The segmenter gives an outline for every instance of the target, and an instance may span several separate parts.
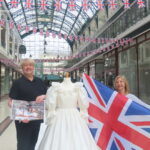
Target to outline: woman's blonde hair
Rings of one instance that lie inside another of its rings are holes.
[[[125,85],[125,94],[128,94],[130,90],[129,89],[129,85],[127,80],[125,76],[121,75],[120,75],[116,76],[116,77],[114,81],[114,87],[116,90],[116,83],[119,78],[120,78],[124,81]]]
[[[20,65],[21,67],[22,69],[24,65],[28,63],[35,65],[35,61],[33,59],[27,58],[22,60]]]

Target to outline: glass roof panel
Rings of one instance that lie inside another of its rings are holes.
[[[35,59],[43,58],[45,54],[48,58],[48,55],[51,59],[51,57],[55,57],[59,55],[60,57],[69,56],[71,54],[71,50],[69,45],[64,39],[54,38],[52,36],[46,37],[42,36],[37,33],[38,34],[28,36],[23,39],[23,44],[26,45],[27,53],[22,57],[31,57],[31,56]],[[45,50],[45,52],[43,48],[44,46],[46,40]]]
[[[45,0],[45,1],[47,5],[43,10],[41,4],[41,0],[32,0],[32,4],[31,8],[27,8],[26,4],[27,0],[18,0],[18,6],[14,9],[11,4],[12,0],[5,0],[5,1],[7,5],[6,5],[12,16],[14,21],[15,21],[16,25],[21,24],[23,28],[19,31],[21,38],[25,38],[23,40],[27,48],[27,54],[23,56],[25,57],[29,57],[30,55],[35,58],[40,58],[44,52],[45,48],[46,49],[46,53],[52,56],[55,55],[60,55],[65,56],[70,55],[71,52],[69,42],[68,43],[66,42],[70,40],[69,39],[65,40],[63,38],[61,42],[60,43],[60,39],[50,37],[46,38],[44,33],[42,37],[39,32],[38,33],[30,35],[26,32],[26,26],[29,26],[30,30],[32,31],[35,26],[38,30],[43,29],[46,27],[51,34],[51,32],[59,34],[60,33],[64,35],[64,34],[71,35],[78,35],[82,29],[82,28],[97,12],[96,1],[98,0],[88,0],[89,2],[89,6],[87,10],[83,9],[82,4],[83,0],[75,0],[76,7],[73,11],[69,6],[70,2],[70,0],[61,0],[62,4],[62,8],[58,11],[55,6],[55,0]],[[45,39],[47,42],[46,46],[44,43]],[[55,44],[53,43],[57,43],[57,47]],[[28,39],[26,36],[28,35]]]
[[[82,5],[82,0],[75,0],[76,5],[76,9],[72,11],[69,7],[70,1],[68,0],[61,0],[62,4],[62,6],[60,10],[56,10],[55,6],[55,2],[50,0],[45,0],[45,1],[47,5],[44,10],[43,8],[42,10],[41,1],[42,0],[33,0],[31,8],[27,8],[26,0],[22,0],[18,1],[18,3],[17,7],[13,8],[11,2],[13,1],[11,0],[6,0],[8,8],[10,11],[16,23],[17,24],[25,22],[27,24],[22,24],[25,26],[27,25],[30,26],[32,22],[32,25],[37,25],[38,29],[39,28],[43,27],[39,24],[48,25],[49,30],[56,30],[56,32],[59,32],[63,34],[75,34],[74,30],[73,32],[74,27],[76,27],[76,35],[89,18],[93,17],[97,10],[96,9],[95,3],[92,2],[94,1],[89,0],[90,4],[89,5],[89,9],[87,10],[83,10]],[[24,37],[23,35],[25,32],[20,31],[20,35]],[[24,27],[23,27],[24,30],[26,28]],[[58,29],[59,27],[59,31]]]

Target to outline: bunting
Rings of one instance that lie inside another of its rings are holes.
[[[116,0],[109,0],[105,2],[105,3],[104,5],[104,0],[95,0],[91,2],[88,0],[78,0],[79,3],[80,2],[82,7],[84,11],[88,11],[91,4],[92,6],[92,3],[96,3],[95,4],[99,10],[104,10],[105,5],[108,5],[110,9],[115,10],[117,8],[118,4],[117,5]],[[67,3],[68,3],[68,8],[69,6],[70,11],[75,11],[76,9],[76,2],[77,0],[55,0],[54,6],[56,11],[61,11],[62,9],[62,2]],[[37,5],[39,6],[41,10],[45,11],[49,5],[47,4],[48,0],[40,0],[40,3]],[[20,3],[19,0],[12,0],[8,3],[10,3],[10,7],[13,8],[17,8]],[[25,8],[30,9],[32,9],[33,5],[33,4],[32,0],[25,0]],[[145,7],[145,3],[144,0],[137,0],[138,8],[142,8]],[[124,7],[125,9],[130,8],[130,4],[129,0],[122,0],[123,2]],[[4,0],[0,0],[0,7],[2,7],[2,2],[3,4]]]

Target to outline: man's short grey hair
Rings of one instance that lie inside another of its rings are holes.
[[[35,61],[33,59],[27,58],[22,60],[20,65],[21,67],[21,69],[24,65],[29,63],[35,65]]]

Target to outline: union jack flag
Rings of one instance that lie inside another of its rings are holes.
[[[44,35],[44,33],[43,29],[40,29],[40,35]]]
[[[87,11],[89,7],[89,1],[87,0],[83,0],[82,3],[83,10]]]
[[[48,29],[46,32],[46,37],[49,37],[50,35]]]
[[[129,0],[123,0],[124,8],[126,9],[130,8],[130,5]]]
[[[40,6],[41,4],[40,9],[43,10],[47,10],[47,6],[46,8],[47,4],[47,1],[45,0],[41,0]]]
[[[69,3],[69,5],[68,5],[71,11],[77,10],[76,9],[76,4],[75,0],[70,0]]]
[[[30,8],[32,8],[33,2],[32,4],[32,0],[26,0],[25,5],[27,6],[25,7],[29,9]]]
[[[55,0],[55,4],[54,4],[56,11],[60,11],[62,8],[62,4],[61,0]]]
[[[94,137],[96,141],[98,146],[103,150],[148,150],[150,149],[149,144],[150,146],[150,106],[142,102],[136,102],[122,95],[121,95],[97,81],[88,76],[89,75],[84,74],[83,77],[83,82],[86,89],[88,93],[90,105],[89,106],[89,111],[88,109],[89,114],[90,126],[92,134]]]
[[[0,26],[4,27],[5,25],[5,20],[4,19],[0,19]]]
[[[18,7],[19,2],[17,1],[19,0],[11,0],[10,4],[11,2],[11,7],[14,8]]]
[[[2,7],[3,0],[0,0],[0,7]]]
[[[14,22],[12,20],[9,24],[10,29],[13,29],[14,27]]]
[[[35,27],[33,27],[33,34],[36,34],[37,32],[37,28]]]
[[[103,10],[104,10],[104,0],[97,0],[96,2],[98,9]]]
[[[25,28],[26,32],[28,32],[30,31],[30,27],[28,26],[26,26],[26,30]]]
[[[17,26],[18,31],[21,31],[22,27],[21,23],[20,25],[19,23]]]
[[[145,7],[144,1],[142,0],[138,0],[137,3],[139,6],[137,7],[141,8]]]
[[[108,0],[109,4],[108,5],[112,10],[116,9],[117,5],[116,0]]]

